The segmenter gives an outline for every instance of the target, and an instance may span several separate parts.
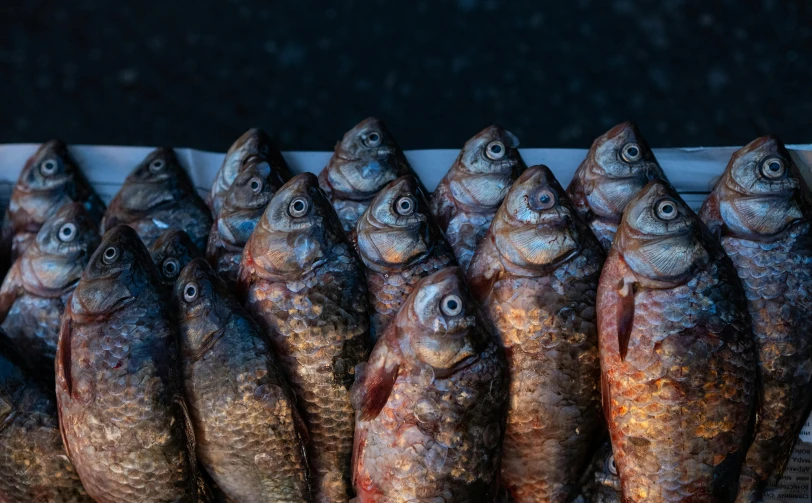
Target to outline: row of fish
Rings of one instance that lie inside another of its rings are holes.
[[[15,188],[2,232],[11,266],[0,292],[0,317],[9,341],[0,351],[0,445],[0,501],[235,501],[397,502],[516,501],[759,501],[766,486],[777,483],[812,403],[812,344],[808,341],[812,255],[809,244],[810,192],[787,151],[775,137],[760,138],[736,153],[697,216],[679,197],[635,126],[624,122],[597,139],[565,191],[546,166],[525,167],[514,134],[493,125],[470,139],[433,194],[428,194],[383,123],[368,118],[346,134],[321,175],[293,175],[266,134],[251,129],[231,147],[204,203],[170,148],[155,150],[130,174],[106,210],[61,142],[46,143],[27,163]]]

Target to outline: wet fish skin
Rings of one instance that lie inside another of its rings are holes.
[[[443,268],[457,264],[452,250],[433,218],[419,183],[413,176],[403,176],[389,183],[372,201],[369,207],[357,222],[356,229],[350,236],[366,269],[367,284],[370,298],[371,318],[371,330],[373,338],[382,333],[386,326],[397,314],[405,300],[421,279]]]
[[[206,258],[228,284],[232,286],[236,284],[243,247],[250,237],[265,208],[273,195],[287,180],[280,181],[280,175],[274,171],[268,162],[256,158],[248,161],[229,189],[225,193],[220,211],[216,216],[210,232],[206,252]]]
[[[456,160],[435,190],[430,199],[431,210],[448,239],[463,270],[467,269],[479,242],[483,238],[511,185],[526,168],[525,164],[518,150],[519,140],[509,131],[494,125],[484,129],[466,142]]]
[[[758,138],[732,155],[726,170],[701,208],[700,217],[715,233],[736,267],[745,291],[752,320],[760,375],[759,386],[762,398],[755,440],[748,452],[740,483],[741,487],[738,501],[760,501],[765,487],[775,485],[783,472],[801,428],[812,409],[810,382],[812,378],[812,321],[809,314],[812,310],[812,238],[810,231],[812,212],[812,194],[786,149],[776,136]]]
[[[15,262],[4,279],[0,291],[0,326],[21,353],[29,370],[35,375],[43,377],[49,388],[54,386],[54,361],[61,323],[61,317],[68,299],[76,284],[90,256],[94,252],[100,241],[97,224],[90,216],[81,203],[71,203],[61,207],[54,215],[44,222],[33,242]]]
[[[237,177],[242,172],[249,161],[256,160],[267,162],[272,168],[271,172],[272,182],[278,188],[291,177],[291,172],[281,152],[264,130],[257,128],[251,128],[238,138],[230,147],[212,185],[208,200],[209,206],[213,215],[219,214],[227,193]]]
[[[173,150],[169,148],[161,147],[153,151],[128,175],[119,191],[112,199],[102,222],[102,233],[118,225],[124,224],[134,228],[148,249],[165,230],[173,228],[185,231],[200,250],[205,248],[212,222],[211,214],[205,203],[197,193],[188,174],[180,164]]]
[[[184,385],[197,440],[197,451],[200,461],[226,495],[241,503],[282,502],[310,502],[307,461],[304,450],[307,432],[296,408],[296,398],[284,379],[261,329],[252,321],[226,285],[203,259],[195,259],[184,268],[175,286],[173,298],[179,324]]]
[[[349,130],[337,144],[333,155],[328,164],[319,175],[319,183],[334,207],[345,231],[349,233],[354,229],[357,219],[361,216],[377,193],[390,182],[402,176],[409,175],[416,176],[409,164],[403,152],[382,120],[371,117],[364,120]]]
[[[541,165],[529,168],[515,181],[476,252],[468,271],[468,284],[505,349],[511,375],[509,407],[502,464],[502,480],[515,502],[569,502],[578,494],[580,479],[598,442],[605,432],[601,403],[596,306],[596,290],[605,255],[597,239],[579,217],[573,205],[549,168]]]
[[[350,497],[350,465],[354,424],[349,389],[354,380],[354,367],[367,359],[370,349],[368,301],[363,266],[348,241],[335,212],[312,174],[304,173],[294,177],[279,190],[269,204],[243,251],[238,289],[243,294],[248,311],[259,323],[270,340],[284,372],[298,398],[311,438],[309,457],[316,502],[347,502]]]
[[[636,125],[631,122],[624,122],[615,126],[594,141],[586,157],[577,169],[567,191],[577,208],[580,215],[590,226],[606,251],[609,249],[626,205],[650,180],[658,179],[667,180],[652,151]]]
[[[733,265],[713,236],[667,182],[652,181],[628,204],[600,279],[597,303],[604,407],[625,502],[730,502],[735,500],[742,463],[752,436],[756,396],[756,359],[745,296]]]
[[[0,501],[7,503],[92,503],[65,453],[60,434],[56,404],[51,390],[44,387],[25,370],[22,357],[0,329]]]
[[[64,313],[56,360],[56,387],[61,429],[67,451],[87,491],[98,503],[131,502],[197,502],[197,480],[194,436],[182,395],[176,327],[161,287],[157,272],[146,249],[132,228],[119,226],[108,231],[85,269]]]
[[[161,282],[167,294],[171,292],[182,269],[194,259],[204,255],[192,241],[188,234],[183,231],[175,229],[170,229],[161,234],[149,249],[150,255],[158,271]]]
[[[37,233],[44,222],[63,206],[72,202],[78,202],[83,204],[91,218],[99,223],[105,211],[105,205],[91,187],[80,167],[69,152],[66,144],[59,140],[51,140],[42,144],[34,154],[27,160],[13,189],[3,223],[2,236],[4,259],[9,266],[35,240]]]
[[[353,387],[353,402],[356,409],[356,432],[353,468],[353,481],[359,503],[391,503],[413,501],[492,502],[496,494],[502,434],[504,430],[508,385],[508,370],[503,351],[498,341],[490,332],[467,292],[459,268],[451,266],[423,279],[408,297],[402,309],[377,342],[368,363],[358,366],[358,379]]]

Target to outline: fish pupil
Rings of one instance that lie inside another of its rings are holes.
[[[771,171],[776,173],[780,171],[781,167],[780,163],[777,162],[777,161],[773,161],[768,164],[768,169]]]
[[[547,194],[542,194],[540,197],[540,201],[542,204],[546,204],[549,203],[550,200],[550,196]]]
[[[191,286],[188,286],[185,293],[187,297],[191,298],[192,296],[193,298],[196,293],[196,291],[195,287]]]
[[[253,190],[257,190],[259,187],[259,183],[255,180],[251,182],[251,187]]]
[[[673,211],[674,209],[672,205],[669,204],[663,205],[661,209],[664,214],[667,215],[669,215],[674,212]]]
[[[493,153],[497,154],[501,153],[502,149],[502,148],[500,145],[496,144],[497,145],[492,145],[491,150]]]
[[[111,248],[108,248],[105,252],[105,257],[107,257],[109,259],[113,258],[115,255],[115,249]]]
[[[295,201],[293,207],[295,211],[299,212],[303,211],[304,207],[304,203],[300,201]]]
[[[629,155],[632,157],[637,157],[639,153],[639,150],[635,147],[630,147],[628,150]]]
[[[378,141],[380,137],[379,136],[377,133],[371,133],[368,137],[371,142],[373,142],[373,143]]]

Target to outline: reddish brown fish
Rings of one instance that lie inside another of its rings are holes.
[[[577,170],[567,190],[580,215],[590,226],[604,248],[608,250],[615,234],[624,209],[628,203],[650,180],[657,179],[667,180],[648,144],[634,123],[625,122],[617,125],[594,141],[586,157]]]
[[[757,373],[754,345],[745,296],[733,265],[713,236],[667,182],[654,180],[629,202],[603,270],[598,291],[598,312],[603,400],[624,502],[730,502],[735,500],[742,463],[752,437]]]
[[[42,224],[62,207],[73,202],[81,203],[95,222],[100,222],[105,210],[104,204],[91,187],[77,163],[70,154],[66,145],[58,140],[52,140],[43,144],[27,161],[12,192],[8,208],[3,222],[2,237],[3,252],[8,260],[6,267],[25,251],[34,240]]]
[[[281,181],[279,173],[275,172],[268,162],[256,158],[247,162],[229,189],[225,192],[221,206],[210,232],[205,257],[225,281],[232,287],[237,281],[242,250],[252,233],[272,196],[287,180]]]
[[[54,361],[63,312],[69,296],[75,287],[90,256],[99,244],[100,238],[94,222],[80,203],[71,203],[64,206],[43,224],[35,240],[15,262],[6,276],[0,289],[0,318],[3,328],[35,374],[45,377],[51,388],[53,384]]]
[[[439,502],[492,502],[496,493],[508,384],[508,371],[502,348],[491,334],[466,291],[459,267],[451,267],[435,273],[421,281],[407,299],[402,309],[378,341],[368,363],[359,367],[359,377],[353,389],[353,401],[357,412],[353,479],[358,503]]]
[[[184,385],[197,440],[197,451],[200,461],[227,496],[242,503],[285,502],[310,502],[307,462],[304,451],[307,432],[296,408],[296,399],[283,377],[261,330],[250,318],[225,284],[204,260],[196,259],[184,268],[174,288],[174,300],[179,323]]]
[[[197,481],[194,437],[182,395],[176,328],[156,270],[147,251],[134,231],[125,225],[107,231],[98,249],[91,258],[65,310],[56,358],[57,390],[61,429],[68,453],[88,493],[99,503],[142,502],[190,503],[197,501]]]
[[[578,494],[580,480],[605,429],[601,410],[600,373],[595,303],[598,280],[605,256],[596,238],[580,218],[565,192],[547,166],[535,166],[524,172],[512,186],[472,261],[467,275],[473,296],[479,302],[506,350],[511,376],[510,396],[501,480],[517,503],[544,502],[569,502]]]
[[[149,250],[152,259],[159,273],[159,276],[167,294],[171,292],[182,269],[194,259],[203,256],[202,252],[195,245],[185,232],[173,228],[161,234]]]
[[[366,275],[372,312],[371,327],[373,338],[382,333],[387,324],[395,317],[406,298],[421,279],[443,268],[456,264],[453,251],[434,221],[420,186],[415,177],[407,176],[391,182],[374,198],[367,210],[357,222],[356,231],[351,237],[367,270]]]
[[[185,231],[200,250],[205,248],[212,220],[208,207],[198,194],[185,170],[180,164],[173,150],[169,148],[158,148],[149,154],[127,177],[119,191],[111,201],[102,223],[102,231],[105,232],[120,224],[125,224],[135,229],[142,241],[149,248],[164,231],[171,228]]]
[[[756,438],[748,453],[742,474],[739,502],[760,502],[765,486],[778,484],[801,428],[812,409],[812,317],[812,236],[810,229],[812,214],[812,194],[786,149],[777,137],[767,136],[756,140],[734,153],[723,175],[702,207],[699,215],[717,236],[736,267],[747,297],[757,351],[762,402],[759,408]]]
[[[467,141],[455,162],[440,182],[431,198],[431,210],[449,241],[463,270],[467,269],[479,242],[483,238],[511,185],[526,167],[517,149],[519,142],[514,134],[498,126],[489,126]]]
[[[375,118],[367,118],[348,131],[336,146],[332,157],[319,176],[320,185],[333,205],[345,231],[350,232],[354,229],[357,219],[361,216],[377,193],[390,182],[401,176],[410,175],[416,176],[412,170],[404,154],[383,122]]]
[[[269,182],[279,187],[291,177],[290,170],[280,151],[265,132],[261,129],[253,128],[247,131],[232,144],[227,153],[212,185],[208,201],[213,215],[219,215],[222,205],[231,186],[250,161],[256,162],[261,161],[267,162],[271,167]]]
[[[247,308],[269,337],[282,368],[298,397],[312,439],[309,456],[316,502],[346,502],[350,497],[350,465],[354,424],[349,389],[353,382],[355,365],[366,360],[370,349],[368,302],[363,267],[343,232],[335,212],[312,174],[304,173],[294,177],[278,191],[269,204],[243,252],[240,274],[239,288],[245,294]]]

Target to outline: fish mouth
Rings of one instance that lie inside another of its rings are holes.
[[[370,157],[380,158],[395,154],[396,150],[394,147],[388,146],[381,146],[374,148],[365,148],[360,151],[360,155],[349,155],[343,151],[337,154],[337,158],[347,161],[361,161]]]

